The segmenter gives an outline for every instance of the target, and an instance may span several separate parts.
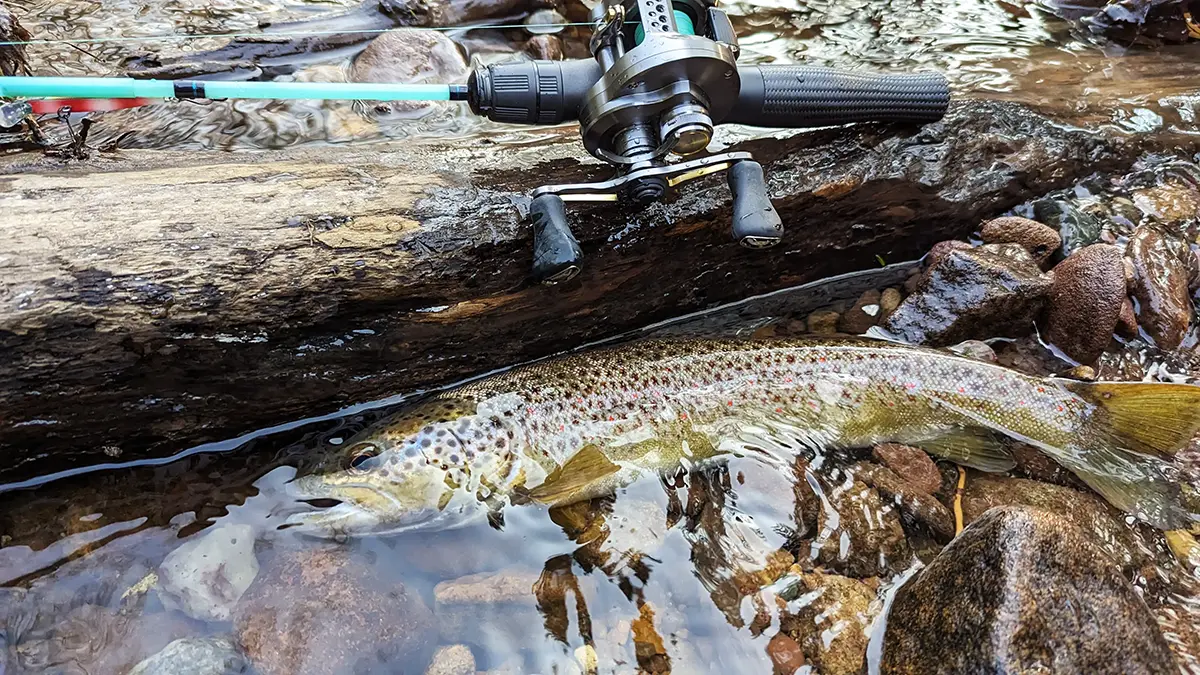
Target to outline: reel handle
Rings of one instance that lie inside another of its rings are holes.
[[[842,71],[826,68],[790,65],[738,67],[742,87],[735,108],[719,123],[732,123],[763,127],[794,128],[829,126],[860,122],[932,122],[942,119],[948,108],[950,94],[947,80],[938,73],[903,74],[899,75]]]
[[[544,194],[533,198],[530,208],[530,217],[533,229],[534,241],[533,277],[535,281],[551,285],[567,281],[577,275],[581,268],[582,251],[568,224],[563,198],[553,194]]]
[[[747,160],[732,163],[727,172],[728,183],[733,199],[733,217],[732,232],[735,240],[747,248],[768,248],[780,242],[783,230],[781,219],[769,199],[763,169],[759,163]]]

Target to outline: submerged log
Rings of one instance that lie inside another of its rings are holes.
[[[531,235],[522,222],[528,190],[544,182],[570,182],[606,176],[606,167],[583,159],[573,129],[545,130],[535,145],[416,143],[236,154],[127,151],[69,164],[26,156],[2,160],[0,181],[0,479],[11,480],[79,465],[169,454],[195,444],[463,377],[575,346],[682,313],[839,273],[920,256],[936,241],[964,236],[987,217],[1095,172],[1128,168],[1142,152],[1164,147],[1194,150],[1200,139],[1171,133],[1105,136],[1070,127],[1012,103],[957,103],[944,122],[922,128],[873,126],[804,133],[743,144],[764,163],[774,200],[788,230],[778,249],[746,251],[730,240],[728,191],[718,175],[687,183],[672,201],[643,210],[612,204],[572,207],[572,221],[587,256],[582,276],[563,287],[530,284]]]

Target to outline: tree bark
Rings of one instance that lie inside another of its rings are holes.
[[[1171,133],[1105,136],[1067,127],[1014,103],[957,103],[943,122],[920,129],[879,125],[799,134],[743,144],[764,164],[775,203],[788,230],[781,246],[765,251],[744,250],[731,241],[729,197],[722,176],[686,183],[670,201],[641,210],[623,205],[570,206],[572,222],[586,255],[583,274],[566,286],[546,287],[528,282],[532,237],[522,221],[531,187],[605,177],[607,168],[583,156],[573,129],[542,130],[538,144],[502,147],[478,140],[462,144],[411,143],[363,147],[315,147],[272,153],[125,151],[70,164],[26,155],[6,158],[0,170],[0,482],[75,466],[169,454],[196,444],[398,393],[447,382],[571,347],[679,314],[835,274],[921,256],[936,241],[968,235],[985,218],[1097,171],[1126,169],[1142,152],[1160,147],[1188,149],[1200,141]]]

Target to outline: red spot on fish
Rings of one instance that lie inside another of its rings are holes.
[[[915,383],[906,383],[904,386],[908,389],[915,389],[916,385]]]
[[[957,389],[959,393],[965,393],[965,388],[961,387]]]
[[[560,423],[559,430],[560,432],[565,430],[565,425],[561,425]]]
[[[1059,412],[1063,412],[1065,410],[1064,406],[1060,405],[1058,405],[1057,408]]]
[[[728,406],[732,407],[734,404],[732,400],[728,401]]]
[[[531,415],[535,412],[533,408],[527,408],[527,414]]]
[[[685,413],[681,413],[680,415],[680,419],[687,419],[687,414]]]
[[[1026,402],[1023,400],[1019,400],[1018,403],[1018,405],[1022,406],[1026,405]]]
[[[819,357],[819,362],[826,362],[826,357]]]
[[[1040,393],[1045,393],[1045,389],[1042,387],[1038,387],[1037,391]]]
[[[614,421],[614,416],[610,416],[612,415],[608,416],[608,421]]]
[[[783,409],[779,407],[778,406],[775,410],[776,413],[782,413],[783,411]]]

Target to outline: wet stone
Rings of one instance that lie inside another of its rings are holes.
[[[981,238],[985,243],[994,244],[1012,243],[1020,245],[1042,266],[1061,247],[1061,237],[1055,230],[1034,220],[1016,216],[1009,216],[994,219],[984,223],[981,229]]]
[[[1134,267],[1134,277],[1131,287],[1132,294],[1139,304],[1140,309],[1138,323],[1160,348],[1170,350],[1177,348],[1183,340],[1191,321],[1192,307],[1189,289],[1189,266],[1191,254],[1186,242],[1156,227],[1142,225],[1132,234],[1125,253]]]
[[[805,665],[804,653],[799,644],[791,637],[783,633],[778,633],[769,640],[766,648],[774,669],[775,675],[791,675]]]
[[[1167,673],[1177,670],[1170,650],[1151,613],[1119,569],[1092,542],[1093,538],[1050,510],[1008,506],[988,511],[954,540],[926,569],[899,589],[890,610],[883,642],[882,674],[992,672],[1038,672],[1116,674]]]
[[[1069,202],[1061,199],[1044,199],[1033,202],[1033,215],[1036,220],[1057,230],[1062,240],[1062,251],[1068,257],[1080,248],[1099,242],[1103,225],[1101,220],[1077,208]]]
[[[874,446],[872,453],[873,457],[914,488],[927,494],[933,494],[941,488],[941,475],[932,459],[922,449],[895,443],[887,443]]]
[[[526,42],[523,50],[527,55],[536,60],[547,60],[556,61],[564,59],[563,45],[561,39],[555,35],[535,35]]]
[[[885,331],[908,342],[942,346],[970,339],[1026,335],[1032,330],[1033,321],[1042,308],[1050,287],[1050,279],[1042,274],[1036,263],[1023,248],[1013,244],[983,246],[968,250],[953,249],[934,261],[923,277],[919,288],[903,302],[882,326]]]
[[[508,568],[492,573],[481,573],[439,583],[433,590],[434,610],[442,639],[448,641],[463,641],[484,647],[496,644],[514,643],[522,644],[545,633],[544,624],[554,618],[543,613],[555,608],[569,612],[558,620],[574,622],[576,618],[571,610],[577,601],[569,584],[559,583],[551,576],[543,584],[543,575],[523,568]]]
[[[281,552],[248,591],[239,606],[234,622],[240,643],[261,675],[332,675],[342,673],[422,673],[433,650],[436,631],[432,615],[420,597],[396,581],[380,578],[373,566],[352,558],[340,549]]]
[[[819,310],[810,314],[807,319],[807,328],[808,332],[816,334],[836,334],[840,316],[837,312],[828,310]]]
[[[425,675],[473,675],[476,670],[476,662],[470,649],[463,644],[439,647],[435,652],[429,666],[425,671]]]
[[[1124,516],[1093,493],[1033,480],[986,474],[970,471],[962,499],[964,523],[968,525],[978,519],[989,509],[999,506],[1025,506],[1043,509],[1059,514],[1081,530],[1094,536],[1098,546],[1131,578],[1145,565],[1150,562],[1150,543],[1144,540],[1141,528],[1136,529],[1126,525]]]
[[[897,509],[890,503],[884,503],[877,492],[861,481],[839,471],[840,476],[824,489],[825,499],[817,515],[817,532],[814,538],[803,545],[797,559],[802,566],[815,563],[838,573],[857,578],[885,575],[898,572],[905,568],[912,557],[912,552],[908,546]]]
[[[1119,249],[1105,244],[1095,244],[1081,249],[1055,267],[1047,316],[1047,338],[1074,360],[1086,364],[1093,363],[1110,343],[1126,297],[1123,260]]]
[[[1200,218],[1200,193],[1192,186],[1169,180],[1160,185],[1136,191],[1132,195],[1134,204],[1143,212],[1153,216],[1163,223],[1170,224],[1185,223]]]
[[[995,351],[985,342],[978,340],[967,340],[960,343],[946,347],[947,350],[960,356],[988,363],[995,363],[997,359]]]
[[[455,82],[465,81],[468,73],[467,63],[457,45],[440,31],[399,28],[385,32],[372,40],[367,48],[356,58],[349,71],[350,80],[356,82],[390,83]],[[371,111],[376,118],[388,117],[409,118],[421,117],[453,104],[436,104],[412,101],[391,101],[374,106]]]
[[[1072,473],[1048,457],[1035,447],[1025,443],[1016,442],[1010,446],[1010,450],[1016,463],[1016,470],[1022,474],[1037,481],[1083,490],[1088,490],[1087,486]]]
[[[885,319],[892,314],[902,301],[903,297],[900,290],[890,286],[882,291],[880,300],[881,314],[880,320]]]
[[[840,332],[849,334],[860,335],[864,333],[879,322],[882,314],[881,295],[879,291],[873,289],[864,292],[851,308],[841,316],[839,323]]]
[[[933,496],[931,492],[925,491],[906,481],[887,468],[868,462],[860,462],[855,465],[855,474],[878,491],[885,502],[889,501],[895,504],[903,514],[912,520],[925,526],[942,542],[949,541],[955,534],[955,524],[954,517],[950,510]]]
[[[160,594],[165,606],[179,609],[193,618],[204,620],[225,621],[230,619],[234,607],[260,571],[254,551],[254,529],[248,525],[224,525],[214,527],[183,543],[165,558],[158,571]]]
[[[127,675],[233,675],[247,671],[249,664],[230,638],[183,638],[170,643],[160,652],[136,665]]]
[[[877,612],[874,591],[863,582],[847,577],[819,572],[804,573],[797,570],[780,582],[787,583],[786,606],[780,617],[780,631],[798,644],[806,660],[819,672],[826,675],[849,675],[859,673],[863,668],[868,642],[866,631]]]

